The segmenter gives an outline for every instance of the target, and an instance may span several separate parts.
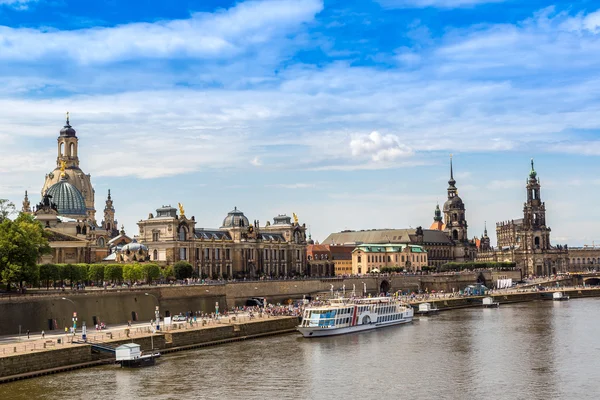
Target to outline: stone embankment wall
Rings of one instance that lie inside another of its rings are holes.
[[[486,271],[451,275],[433,275],[414,276],[402,275],[314,280],[301,280],[238,282],[219,285],[197,285],[183,286],[179,285],[137,289],[68,291],[45,295],[0,297],[0,335],[15,334],[28,330],[32,332],[51,331],[51,325],[55,323],[58,330],[72,326],[71,318],[74,311],[78,314],[78,328],[85,321],[89,329],[93,329],[95,316],[98,322],[102,321],[109,325],[124,323],[129,320],[149,321],[154,318],[154,310],[158,299],[162,317],[167,310],[172,314],[189,311],[213,312],[218,301],[220,311],[240,305],[244,305],[250,297],[266,297],[270,303],[285,302],[291,299],[300,299],[305,296],[329,295],[332,284],[335,291],[343,292],[344,288],[348,296],[354,287],[358,295],[363,294],[363,282],[367,287],[367,293],[376,294],[386,289],[391,292],[400,291],[434,290],[450,292],[460,290],[482,278],[491,287],[496,279],[503,275],[520,281],[520,271],[492,272]],[[63,300],[64,296],[76,304]],[[154,295],[146,297],[145,292]]]
[[[25,353],[9,356],[0,357],[0,377],[22,374],[47,369],[89,362],[93,361],[91,349],[90,345],[75,345],[75,346],[39,352]]]
[[[276,317],[250,322],[208,326],[186,329],[181,328],[164,333],[154,334],[153,336],[137,337],[133,339],[108,341],[104,343],[116,347],[125,343],[136,342],[145,351],[151,350],[153,345],[155,349],[165,352],[174,351],[184,348],[211,344],[293,331],[299,323],[298,318],[292,317]],[[51,349],[30,353],[23,353],[0,357],[0,378],[21,374],[33,373],[54,368],[92,362],[100,357],[106,357],[106,354],[96,355],[92,353],[91,346],[82,344],[58,349]]]

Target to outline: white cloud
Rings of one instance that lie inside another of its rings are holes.
[[[396,135],[382,135],[378,132],[374,131],[368,135],[358,135],[354,136],[350,143],[351,154],[356,157],[363,158],[369,158],[375,162],[386,162],[393,161],[399,158],[411,156],[413,152],[408,146],[404,145]]]
[[[275,37],[284,38],[286,34],[294,31],[305,22],[311,21],[323,7],[322,0],[265,0],[243,2],[229,9],[214,13],[194,13],[190,19],[183,20],[161,21],[153,23],[132,23],[114,27],[59,31],[52,29],[43,29],[0,27],[0,59],[10,61],[27,61],[36,60],[46,57],[56,57],[72,59],[81,64],[105,63],[115,61],[142,58],[161,58],[165,57],[188,58],[226,59],[250,52],[260,50],[263,45]]]
[[[250,162],[252,165],[257,167],[262,165],[262,163],[261,159],[257,156],[256,155]]]
[[[39,0],[0,0],[0,6],[5,6],[10,7],[17,10],[27,10],[28,8],[31,3],[35,3]]]
[[[291,183],[289,184],[283,184],[271,185],[272,187],[276,187],[288,189],[302,189],[313,188],[317,185],[309,183]]]
[[[500,3],[507,0],[377,0],[383,7],[390,8],[426,8],[430,7],[441,8],[457,8],[472,7],[483,4],[494,3]]]

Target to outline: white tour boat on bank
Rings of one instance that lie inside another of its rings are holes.
[[[387,326],[409,323],[413,320],[414,311],[410,306],[392,297],[376,297],[374,298],[360,298],[350,299],[342,298],[329,300],[329,304],[320,306],[310,306],[304,310],[302,322],[297,328],[304,337],[318,337],[336,335],[369,330]]]

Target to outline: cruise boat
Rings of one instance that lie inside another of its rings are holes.
[[[322,337],[370,330],[386,326],[408,323],[413,319],[414,311],[410,306],[394,298],[388,297],[377,297],[373,298],[346,299],[342,298],[329,300],[329,304],[318,306],[310,306],[304,310],[302,322],[297,328],[304,337]]]

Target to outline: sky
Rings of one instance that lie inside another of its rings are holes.
[[[320,242],[331,233],[346,229],[430,227],[436,204],[446,201],[451,153],[459,194],[465,203],[469,237],[482,235],[485,223],[495,244],[495,222],[521,218],[531,157],[540,178],[553,244],[590,245],[598,241],[600,178],[597,167],[600,149],[600,4],[595,0],[564,1],[518,0],[279,0],[229,1],[95,0],[0,0],[0,198],[8,198],[20,207],[25,189],[38,203],[45,175],[56,167],[56,140],[68,110],[78,135],[81,170],[92,175],[100,221],[107,192],[110,188],[118,220],[130,235],[138,234],[137,222],[162,205],[182,203],[201,228],[218,228],[234,206],[262,224],[279,214],[296,214]]]

